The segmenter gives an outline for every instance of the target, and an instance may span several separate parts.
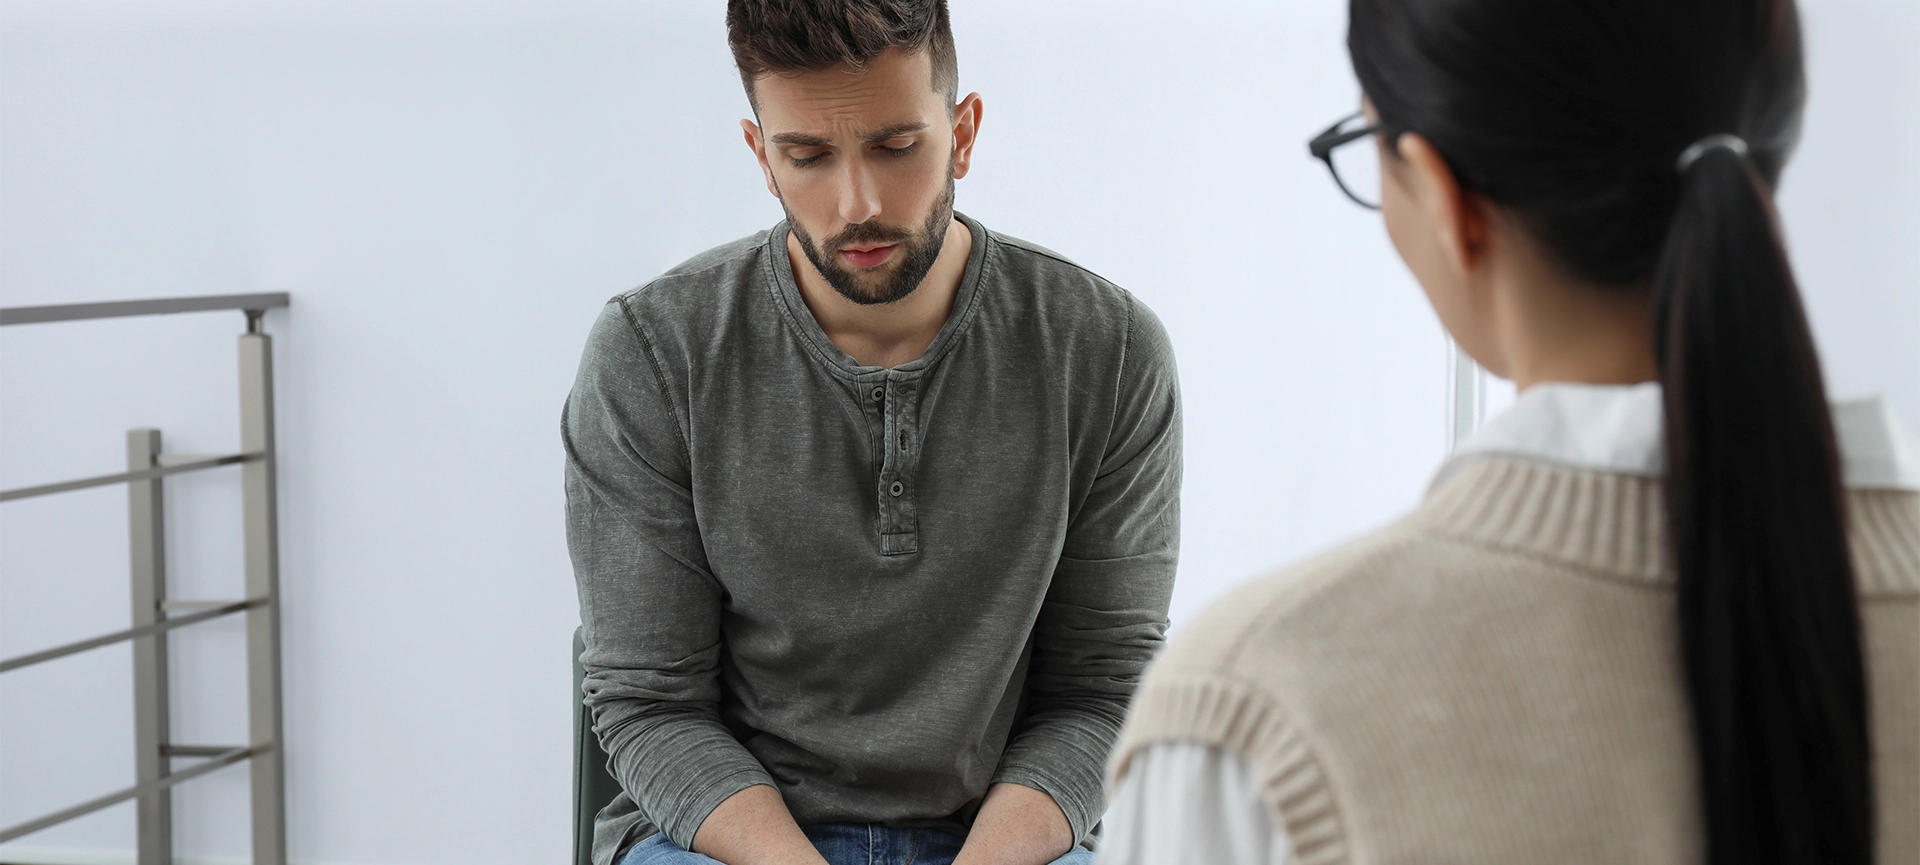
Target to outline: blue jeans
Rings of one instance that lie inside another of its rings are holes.
[[[962,837],[938,830],[892,828],[877,824],[843,823],[803,825],[802,830],[830,865],[950,865],[963,843]],[[630,848],[617,865],[716,865],[716,860],[684,850],[657,832]],[[1082,848],[1076,848],[1054,861],[1053,865],[1093,865],[1094,853]]]

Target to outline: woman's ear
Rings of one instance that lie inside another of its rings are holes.
[[[1426,212],[1443,259],[1461,277],[1468,277],[1483,264],[1491,237],[1489,231],[1490,209],[1487,200],[1461,185],[1446,160],[1430,142],[1416,133],[1408,132],[1400,135],[1394,143],[1400,156],[1411,170],[1407,174],[1415,199]]]

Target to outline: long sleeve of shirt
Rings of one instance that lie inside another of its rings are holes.
[[[1239,754],[1227,748],[1192,741],[1168,740],[1155,742],[1132,759],[1114,791],[1112,805],[1104,821],[1100,865],[1183,865],[1200,862],[1209,865],[1289,865],[1293,858],[1285,829],[1274,820],[1252,769]]]
[[[718,712],[722,589],[708,567],[689,487],[685,438],[644,345],[618,304],[609,305],[594,327],[589,345],[595,362],[584,365],[566,408],[565,441],[569,535],[583,622],[585,682],[584,697],[615,776],[672,841],[688,849],[703,819],[726,798],[744,787],[772,781],[761,765],[721,723]]]
[[[1085,837],[1104,810],[1101,769],[1121,726],[1130,697],[1154,651],[1163,642],[1179,539],[1179,500],[1182,455],[1177,373],[1165,330],[1141,307],[1130,321],[1113,423],[1097,475],[1070,518],[1064,545],[1036,625],[1029,683],[1030,715],[1004,756],[995,780],[1022,784],[1048,793],[1063,809],[1076,839]]]

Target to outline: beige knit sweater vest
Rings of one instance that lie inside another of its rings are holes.
[[[1116,779],[1132,755],[1156,740],[1189,740],[1231,748],[1249,761],[1300,865],[1419,863],[1640,865],[1701,862],[1703,830],[1678,643],[1673,571],[1666,550],[1659,480],[1489,457],[1468,464],[1440,483],[1408,518],[1317,558],[1244,587],[1187,625],[1148,672],[1109,765]],[[1870,679],[1880,865],[1920,864],[1920,493],[1858,490],[1848,494]]]

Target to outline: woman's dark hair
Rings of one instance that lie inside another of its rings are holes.
[[[1589,281],[1652,295],[1659,376],[1664,387],[1668,523],[1678,571],[1679,628],[1711,864],[1871,863],[1873,824],[1865,671],[1837,455],[1818,358],[1773,210],[1773,188],[1797,135],[1805,91],[1798,17],[1791,0],[1351,0],[1349,45],[1356,73],[1388,137],[1415,131],[1433,144],[1465,187],[1508,210],[1570,272]],[[1710,149],[1683,171],[1676,160],[1691,144],[1715,133],[1739,136],[1750,150]]]

